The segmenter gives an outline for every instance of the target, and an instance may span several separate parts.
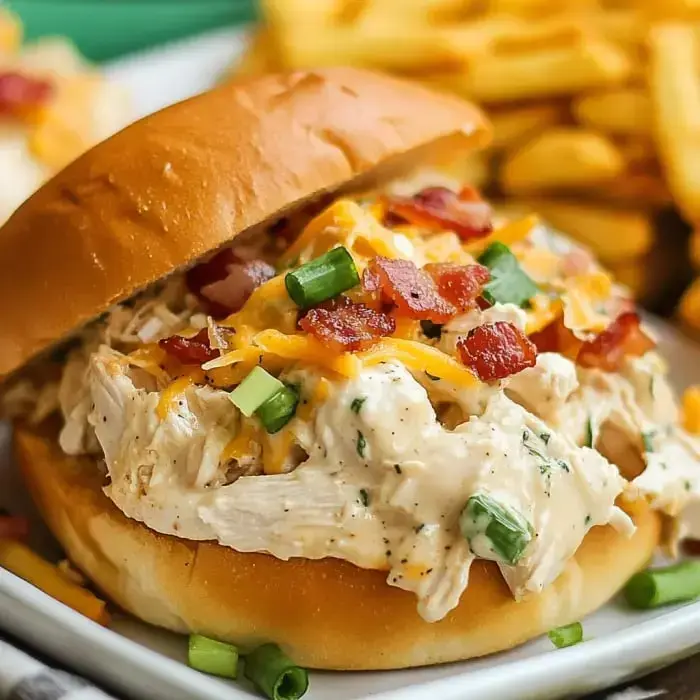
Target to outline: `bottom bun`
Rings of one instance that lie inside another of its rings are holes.
[[[245,646],[266,641],[276,641],[297,663],[311,668],[357,670],[401,668],[455,661],[509,649],[556,627],[575,621],[610,600],[631,575],[647,563],[658,541],[660,520],[644,503],[635,505],[632,514],[639,530],[628,540],[608,526],[593,528],[560,577],[540,594],[516,603],[493,562],[476,561],[471,570],[470,582],[457,608],[437,623],[427,623],[417,614],[415,595],[386,584],[386,572],[362,569],[339,559],[282,561],[266,554],[240,553],[212,542],[197,542],[161,535],[124,516],[101,491],[102,479],[93,459],[66,457],[57,446],[55,435],[40,434],[19,426],[15,432],[15,451],[31,491],[49,525],[71,559],[110,599],[144,621],[179,632],[196,632]]]

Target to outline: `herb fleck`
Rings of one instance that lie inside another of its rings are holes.
[[[356,448],[357,452],[360,457],[364,457],[365,455],[366,444],[366,440],[362,432],[358,430],[357,433]]]
[[[360,500],[363,506],[368,507],[369,503],[369,495],[366,489],[363,488],[359,490]]]
[[[394,464],[394,468],[397,474],[402,474],[402,472],[401,468],[399,464]]]
[[[590,514],[589,514],[585,516],[584,524],[587,526],[591,524],[592,518]]]
[[[540,438],[544,443],[546,445],[548,444],[551,437],[551,434],[544,432],[540,433]]]
[[[351,403],[350,408],[357,416],[362,408],[362,407],[365,402],[367,397],[356,397]]]
[[[422,523],[420,524],[414,528],[416,534],[420,533],[424,528],[426,524]]]
[[[641,436],[645,452],[650,453],[654,452],[654,446],[653,442],[655,435],[655,431],[650,431],[646,432],[642,432]]]

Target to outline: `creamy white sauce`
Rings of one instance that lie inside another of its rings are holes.
[[[557,577],[591,526],[609,523],[630,532],[631,521],[613,503],[626,484],[613,466],[592,449],[580,448],[494,388],[485,400],[485,411],[450,431],[440,425],[424,388],[397,362],[366,369],[356,378],[334,384],[328,399],[319,407],[311,424],[294,421],[297,437],[310,458],[289,474],[243,477],[228,485],[214,488],[221,452],[238,428],[239,415],[224,392],[204,387],[190,387],[162,422],[155,413],[160,394],[135,387],[117,353],[104,348],[92,359],[88,378],[93,409],[88,417],[102,448],[111,482],[105,492],[125,514],[158,531],[193,539],[212,539],[241,551],[265,551],[283,559],[339,557],[363,567],[387,569],[387,583],[416,593],[419,613],[427,620],[439,620],[455,607],[466,586],[473,555],[459,530],[458,518],[469,496],[484,491],[518,512],[532,525],[535,537],[516,566],[500,566],[516,597],[539,590]],[[350,408],[357,397],[365,400],[357,413]]]

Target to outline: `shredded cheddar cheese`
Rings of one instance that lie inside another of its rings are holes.
[[[685,391],[682,398],[682,419],[684,428],[690,433],[696,435],[700,435],[700,386],[692,386]]]
[[[288,429],[284,429],[280,432],[272,435],[265,434],[263,438],[263,466],[265,474],[279,474],[284,472],[284,467],[294,443],[294,434]]]
[[[260,440],[260,432],[254,421],[244,420],[241,425],[240,430],[234,438],[227,444],[222,453],[221,458],[222,462],[227,462],[231,460],[239,460],[257,453]]]
[[[289,360],[295,360],[321,366],[347,377],[355,377],[359,370],[359,363],[356,357],[350,353],[338,354],[333,353],[313,337],[302,335],[286,335],[274,329],[259,332],[254,338],[255,345],[266,353],[274,354]]]
[[[357,355],[364,364],[369,366],[391,360],[398,360],[411,370],[426,372],[462,387],[474,387],[480,384],[478,379],[469,369],[438,349],[418,342],[396,338],[386,338],[374,348]]]
[[[161,421],[165,420],[172,406],[187,389],[194,384],[202,381],[204,377],[203,372],[198,369],[175,380],[162,391],[156,410],[157,414]]]

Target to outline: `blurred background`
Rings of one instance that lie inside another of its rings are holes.
[[[5,218],[42,180],[98,140],[137,117],[224,80],[288,68],[347,64],[387,70],[470,98],[483,105],[494,123],[494,145],[463,164],[465,177],[506,210],[536,211],[544,220],[588,245],[648,309],[676,319],[688,332],[700,334],[700,282],[694,279],[700,264],[700,236],[692,224],[700,219],[700,0],[258,0],[15,0],[0,4],[0,115],[0,217]]]

